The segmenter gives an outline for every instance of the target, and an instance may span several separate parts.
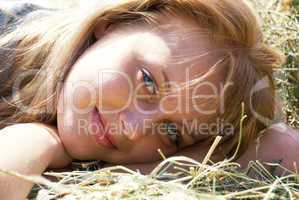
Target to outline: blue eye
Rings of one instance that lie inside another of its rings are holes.
[[[144,69],[141,70],[142,74],[142,78],[146,88],[149,92],[151,94],[157,94],[157,85],[153,78],[151,76],[149,72]]]
[[[171,142],[177,146],[178,149],[179,146],[181,141],[180,134],[177,127],[174,123],[171,123],[167,122],[169,123],[165,123],[165,131],[167,135],[171,141]]]

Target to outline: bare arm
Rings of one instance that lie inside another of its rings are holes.
[[[27,175],[40,175],[48,166],[58,167],[62,167],[66,165],[70,162],[70,159],[65,152],[63,147],[55,132],[55,128],[36,123],[27,123],[25,124],[18,124],[4,128],[0,132],[0,169],[13,171]],[[0,199],[25,199],[26,196],[30,191],[32,184],[14,177],[2,174],[0,174]]]

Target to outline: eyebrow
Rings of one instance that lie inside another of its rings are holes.
[[[168,83],[170,83],[169,78],[167,74],[164,69],[163,67],[161,70],[163,77],[165,81],[162,88],[161,87],[162,91],[165,90],[166,90],[166,92],[171,89],[171,85]]]
[[[160,70],[162,71],[163,76],[165,80],[165,82],[169,83],[169,78],[164,69]]]

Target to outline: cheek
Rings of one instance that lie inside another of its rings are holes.
[[[58,103],[57,112],[58,110],[57,117],[57,123],[58,133],[61,141],[69,154],[73,157],[74,157],[73,147],[78,145],[75,144],[76,138],[75,139],[76,134],[72,134],[71,132],[71,128],[72,130],[74,120],[72,110],[69,108],[67,106],[62,99],[63,98],[60,98]]]
[[[95,98],[94,93],[95,95],[96,90],[94,88],[90,87],[83,86],[79,86],[75,88],[72,97],[73,97],[72,102],[73,102],[73,106],[77,109],[83,110],[90,107],[93,103],[93,101]]]
[[[86,133],[85,129],[80,127],[77,122],[79,121],[78,114],[77,116],[75,111],[70,107],[71,106],[64,101],[61,94],[58,101],[57,110],[57,124],[58,132],[60,139],[64,146],[66,150],[71,156],[72,157],[78,159],[92,159],[90,158],[92,151],[93,153],[92,145],[88,145],[91,144],[90,139],[85,133]],[[67,93],[63,94],[67,96]]]
[[[90,82],[86,81],[79,80],[75,81],[76,80],[65,82],[64,89],[64,99],[63,97],[64,104],[68,109],[72,109],[74,112],[82,114],[89,112],[90,112],[91,107],[94,105],[97,98],[97,90],[95,85],[91,83],[92,78]]]
[[[59,136],[66,150],[72,158],[78,159],[80,160],[93,159],[95,158],[93,146],[91,142],[88,137],[87,138],[84,134],[80,134],[76,133],[76,127],[70,128],[72,127],[66,127],[62,125],[60,125],[59,132]]]

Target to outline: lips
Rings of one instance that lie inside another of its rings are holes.
[[[106,147],[110,149],[116,149],[116,147],[114,141],[114,140],[111,134],[109,134],[109,130],[106,127],[106,125],[96,107],[92,112],[91,115],[91,129],[92,135],[96,142],[98,144],[102,146]]]

